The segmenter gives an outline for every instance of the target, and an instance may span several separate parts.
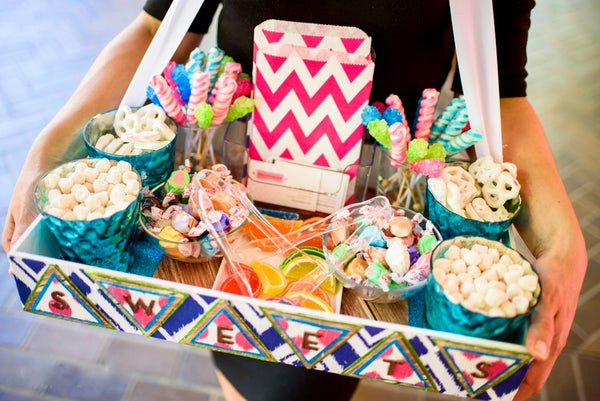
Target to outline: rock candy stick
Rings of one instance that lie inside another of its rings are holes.
[[[197,106],[201,103],[206,101],[208,94],[208,90],[210,78],[208,73],[201,71],[198,69],[194,71],[194,72],[191,78],[191,83],[192,87],[187,109],[186,118],[188,122],[193,124],[197,122],[194,112]]]
[[[406,136],[410,136],[406,127],[401,123],[394,123],[389,127],[389,131],[391,140],[391,163],[390,163],[392,167],[398,167],[399,163],[403,163],[406,159],[407,145]]]
[[[482,139],[482,135],[478,133],[471,129],[459,135],[448,143],[443,146],[448,154],[454,154],[459,152],[473,145]]]
[[[220,64],[224,56],[224,51],[215,46],[208,51],[205,71],[209,73],[210,81],[209,88],[213,87],[217,79],[220,66]]]
[[[196,48],[189,54],[189,59],[185,66],[186,71],[191,78],[193,73],[196,69],[203,70],[204,66],[205,52],[197,48]]]
[[[169,61],[163,70],[163,74],[173,94],[173,96],[180,105],[185,106],[185,103],[182,98],[177,85],[175,81],[172,76],[173,69],[175,68],[176,63],[173,61]]]
[[[466,107],[460,109],[452,120],[448,124],[442,133],[436,141],[444,145],[452,140],[460,134],[463,130],[468,122],[468,113]]]
[[[186,119],[182,107],[175,98],[165,78],[160,75],[156,75],[151,78],[150,85],[155,92],[164,110],[173,120],[179,124],[184,124]]]
[[[460,110],[466,107],[463,95],[459,96],[461,97],[453,98],[448,106],[444,110],[436,120],[433,124],[430,130],[429,142],[432,143],[436,141],[440,136],[449,123],[456,115]]]
[[[217,126],[222,124],[226,116],[234,94],[237,88],[237,83],[232,77],[227,74],[223,74],[217,83],[217,91],[212,105],[213,113],[212,126]]]
[[[433,121],[433,117],[440,93],[436,89],[430,88],[426,88],[423,92],[417,108],[416,118],[414,124],[413,133],[415,138],[422,138],[428,141],[431,126]]]

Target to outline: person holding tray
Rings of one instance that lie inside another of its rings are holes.
[[[499,72],[501,114],[505,160],[518,165],[523,209],[514,223],[537,260],[534,265],[541,278],[543,289],[542,298],[526,337],[526,347],[535,358],[515,399],[522,400],[540,391],[565,343],[575,314],[578,297],[587,266],[587,257],[580,227],[559,175],[542,127],[526,96],[526,46],[533,0],[494,1],[494,10]],[[400,1],[370,2],[349,0],[342,4],[320,0],[294,1],[256,1],[223,0],[218,23],[218,45],[247,71],[251,70],[253,28],[268,18],[358,27],[372,37],[373,54],[376,64],[371,99],[382,100],[391,93],[398,94],[404,103],[406,114],[411,121],[423,88],[440,89],[452,67],[454,46],[448,0],[428,2]],[[109,43],[100,54],[72,96],[34,141],[14,190],[2,239],[4,249],[8,251],[36,216],[31,193],[40,176],[63,161],[74,158],[71,144],[86,121],[98,113],[117,107],[170,4],[169,0],[148,0],[139,16]],[[356,379],[280,364],[273,364],[215,353],[218,376],[228,400],[245,398],[265,400],[349,399],[358,383]],[[177,63],[184,63],[207,31],[221,0],[206,0],[173,58]],[[460,93],[460,79],[456,76],[453,89]]]

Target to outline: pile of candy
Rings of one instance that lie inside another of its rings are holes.
[[[364,125],[369,129],[369,133],[385,148],[390,150],[391,162],[393,168],[408,161],[411,170],[432,177],[439,176],[445,160],[446,154],[443,147],[438,144],[429,145],[428,141],[433,120],[433,115],[439,95],[437,90],[429,88],[424,90],[420,100],[412,128],[412,136],[404,111],[402,102],[398,96],[393,94],[386,99],[386,104],[376,102],[364,109],[361,116]]]
[[[166,115],[160,107],[150,104],[133,111],[127,106],[120,106],[115,115],[113,126],[115,135],[112,133],[107,133],[99,137],[93,147],[106,153],[126,156],[143,154],[160,149],[169,144],[175,136],[175,133],[165,122]]]
[[[140,177],[132,168],[130,164],[124,161],[112,162],[104,158],[96,160],[83,160],[73,163],[71,167],[64,166],[47,174],[43,179],[46,191],[47,203],[43,208],[44,212],[64,220],[76,220],[87,221],[107,217],[119,211],[126,209],[132,202],[136,201],[141,188]]]
[[[225,121],[233,121],[243,117],[252,111],[253,101],[248,96],[251,91],[251,83],[247,74],[243,74],[241,65],[228,56],[219,47],[212,47],[206,56],[203,51],[196,49],[190,53],[190,59],[186,65],[177,64],[173,61],[168,63],[161,75],[156,75],[151,78],[150,85],[148,89],[148,97],[153,103],[161,105],[167,114],[176,122],[181,125],[187,123],[197,125],[201,128],[220,125]]]
[[[174,171],[163,187],[165,194],[162,200],[149,192],[144,193],[142,214],[146,218],[142,219],[144,227],[156,236],[168,255],[180,259],[206,257],[214,257],[219,251],[211,241],[207,225],[212,225],[218,233],[226,235],[235,231],[246,222],[248,215],[248,210],[231,194],[227,186],[236,186],[245,191],[243,185],[233,181],[227,168],[223,165],[216,165],[211,169],[227,183],[224,188],[202,177],[197,173],[190,177],[189,171],[185,169]],[[204,189],[203,193],[207,194],[215,209],[208,213],[208,218],[205,222],[200,218],[198,193],[200,188]]]
[[[459,304],[472,311],[481,313],[491,317],[504,317],[511,318],[525,313],[536,305],[540,292],[540,288],[538,276],[533,270],[529,262],[516,255],[512,257],[507,254],[501,255],[498,249],[494,247],[494,243],[490,241],[490,246],[474,243],[470,246],[459,247],[453,244],[440,253],[441,257],[434,257],[432,273],[436,282],[441,285],[447,298],[455,304]]]
[[[512,217],[518,208],[520,185],[517,179],[517,173],[516,166],[511,163],[495,163],[490,156],[483,156],[473,163],[466,169],[458,165],[449,165],[444,168],[439,178],[429,178],[428,187],[433,196],[447,209],[461,216],[474,220],[491,222],[504,221]]]
[[[410,219],[403,209],[395,210],[392,219],[369,221],[361,217],[355,219],[346,214],[341,214],[332,222],[331,229],[327,238],[328,258],[338,271],[354,283],[365,286],[378,288],[386,292],[424,282],[428,277],[431,252],[438,242],[438,238],[435,234],[433,225],[420,214],[416,214]]]

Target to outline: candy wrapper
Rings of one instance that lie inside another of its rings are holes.
[[[406,209],[392,208],[386,197],[376,197],[368,201],[346,207],[333,215],[323,243],[325,255],[336,276],[349,291],[359,297],[373,302],[384,303],[396,302],[408,298],[423,289],[428,280],[431,252],[441,239],[441,235],[433,225],[420,214]]]

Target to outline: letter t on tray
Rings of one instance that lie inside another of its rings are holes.
[[[254,34],[254,95],[255,103],[249,147],[250,159],[269,162],[278,159],[287,159],[304,165],[325,167],[341,172],[358,163],[362,140],[361,110],[368,104],[373,78],[374,64],[370,59],[370,38],[358,28],[268,20],[256,27]],[[352,179],[347,194],[343,199],[348,199],[354,185]]]

